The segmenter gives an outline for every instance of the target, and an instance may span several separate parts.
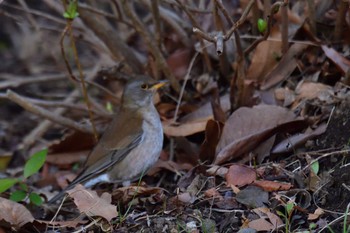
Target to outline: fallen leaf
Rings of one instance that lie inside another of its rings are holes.
[[[303,82],[299,85],[298,85],[295,91],[297,95],[297,100],[303,99],[307,99],[309,100],[314,99],[318,99],[322,101],[329,101],[334,94],[333,88],[331,86],[320,83],[308,82]]]
[[[265,40],[260,43],[256,48],[253,54],[250,65],[247,71],[247,75],[246,76],[248,80],[255,80],[260,83],[265,76],[277,63],[277,58],[281,53],[281,41],[269,40]],[[278,27],[273,27],[270,34],[270,38],[280,38],[280,33]]]
[[[175,125],[171,122],[163,122],[163,127],[164,133],[168,136],[178,137],[181,136],[188,136],[199,132],[203,132],[205,129],[207,122],[211,117],[206,119],[202,119],[196,122],[192,122],[182,123]]]
[[[7,199],[0,197],[0,220],[4,220],[9,223],[16,228],[19,228],[27,223],[32,223],[34,220],[34,218],[28,209],[24,206],[23,205]]]
[[[36,222],[47,225],[48,226],[52,226],[67,227],[76,228],[77,226],[87,224],[88,222],[87,220],[75,219],[77,220],[65,221],[51,221],[39,220],[35,220]]]
[[[226,175],[228,171],[228,168],[219,166],[217,165],[213,165],[213,166],[206,170],[207,174],[211,176],[219,176],[224,178]]]
[[[187,72],[188,66],[190,62],[191,58],[191,53],[190,49],[179,49],[170,54],[169,57],[167,59],[167,63],[173,74],[179,79],[183,79]]]
[[[207,190],[204,192],[205,197],[212,198],[216,198],[220,200],[223,200],[224,199],[220,193],[218,192],[216,188],[212,188]]]
[[[315,220],[319,218],[320,216],[324,214],[324,210],[320,208],[318,208],[313,212],[315,213],[309,213],[308,216],[308,220]]]
[[[265,192],[262,188],[255,186],[249,186],[237,193],[236,198],[237,202],[238,202],[247,206],[251,208],[263,207],[264,206],[268,203],[269,196],[267,192]]]
[[[350,67],[350,60],[347,59],[332,48],[327,47],[329,46],[323,45],[321,47],[323,51],[324,51],[326,55],[341,71],[344,76],[348,71]]]
[[[270,192],[277,191],[283,191],[290,190],[293,186],[292,184],[288,183],[283,183],[275,181],[263,180],[256,180],[252,183],[262,188],[266,191]]]
[[[271,151],[272,154],[281,154],[291,152],[300,146],[304,144],[308,140],[310,140],[322,134],[326,131],[327,127],[327,124],[323,124],[319,126],[314,130],[306,131],[305,133],[297,134],[291,136],[277,144]]]
[[[244,165],[240,165],[236,164],[238,165],[232,165],[230,166],[228,171],[226,174],[226,182],[228,186],[233,185],[238,186],[242,186],[253,183],[256,180],[257,176],[255,170]]]
[[[164,133],[168,136],[172,136],[176,137],[183,136],[188,136],[199,132],[203,132],[205,130],[208,120],[213,119],[213,112],[212,107],[210,101],[193,112],[183,117],[180,122],[175,125],[172,121],[163,121],[163,127]],[[225,112],[230,108],[230,103],[229,96],[228,94],[220,97],[220,102],[222,110]]]
[[[258,231],[270,231],[275,229],[275,227],[271,223],[264,219],[260,218],[261,219],[256,219],[249,222],[248,224],[249,228],[252,228]]]
[[[254,212],[260,216],[260,218],[266,218],[266,215],[273,226],[275,230],[276,229],[283,225],[283,221],[280,218],[280,217],[270,211],[270,209],[266,207],[261,207],[253,209]]]
[[[277,132],[294,129],[298,127],[305,127],[306,122],[300,121],[293,121],[295,118],[294,114],[290,111],[282,107],[267,105],[259,105],[252,108],[242,107],[235,111],[229,118],[224,126],[222,135],[216,149],[217,155],[213,164],[221,164],[234,158],[237,158],[242,155],[253,150],[264,141],[265,141],[271,137]]]
[[[118,202],[123,203],[127,203],[136,198],[142,195],[143,196],[159,195],[160,196],[163,194],[164,190],[160,188],[156,187],[146,187],[139,185],[132,185],[134,186],[121,187],[117,189],[113,190],[112,197],[113,195],[113,200],[118,200]]]
[[[295,43],[289,48],[287,52],[282,58],[278,64],[272,69],[270,69],[270,72],[266,74],[266,75],[263,79],[263,83],[260,88],[262,90],[266,90],[272,87],[278,83],[288,78],[291,74],[297,67],[297,60],[294,58],[298,55],[308,47],[308,45]]]
[[[80,211],[84,213],[88,216],[100,216],[104,218],[108,221],[110,221],[114,218],[118,216],[118,214],[115,206],[111,204],[111,194],[107,193],[103,193],[100,198],[95,191],[85,189],[85,187],[79,184],[72,189],[67,191],[70,197],[74,199],[74,202]]]
[[[221,136],[223,125],[221,122],[210,119],[207,123],[205,131],[205,139],[202,145],[201,146],[199,154],[199,158],[204,162],[204,161],[208,161],[210,164],[215,158],[215,154],[216,148]]]
[[[186,193],[182,193],[177,195],[177,199],[183,203],[190,204],[195,203],[193,202],[197,199],[196,197],[191,195],[189,192],[184,192]]]
[[[194,167],[191,164],[187,163],[177,163],[173,161],[169,160],[166,161],[162,160],[159,159],[153,167],[148,171],[147,175],[153,176],[154,175],[160,171],[162,169],[164,169],[170,171],[174,173],[178,173],[180,171],[188,171]]]

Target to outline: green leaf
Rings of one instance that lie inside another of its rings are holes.
[[[5,191],[15,185],[19,180],[15,178],[3,178],[5,179],[0,179],[0,193],[4,192]]]
[[[316,229],[317,225],[316,223],[310,223],[309,225],[309,229]]]
[[[112,106],[111,102],[108,101],[106,104],[106,110],[111,113],[113,113],[113,104]]]
[[[43,199],[36,193],[31,193],[29,196],[30,202],[38,206],[39,206],[43,203]]]
[[[257,23],[258,29],[260,33],[264,33],[266,31],[267,27],[267,21],[263,19],[259,18]]]
[[[11,200],[17,202],[24,200],[26,198],[27,194],[25,191],[21,190],[18,190],[16,191],[12,193],[11,192],[10,199]]]
[[[32,175],[38,172],[45,162],[48,151],[49,150],[45,149],[34,154],[26,163],[24,167],[24,177],[27,178]]]
[[[66,12],[64,12],[63,17],[67,19],[70,19],[70,14]]]
[[[69,3],[69,4],[66,10],[63,15],[64,18],[73,20],[74,19],[79,16],[79,13],[77,11],[78,5],[78,1],[76,0],[71,0]]]
[[[29,189],[27,184],[22,182],[19,183],[20,189],[22,189],[24,191],[28,192]]]
[[[312,172],[316,175],[318,174],[319,170],[319,162],[318,161],[314,161],[313,163],[312,161],[311,168]]]
[[[294,208],[294,203],[293,202],[289,202],[285,205],[287,206],[285,207],[287,211],[288,216],[290,216],[290,215],[292,212]]]
[[[284,217],[285,217],[285,214],[283,212],[276,210],[276,212],[279,216]]]

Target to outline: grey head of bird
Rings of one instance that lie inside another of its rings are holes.
[[[158,81],[154,80],[147,76],[138,76],[134,78],[133,78],[126,84],[122,98],[122,106],[125,108],[129,108],[134,109],[146,107],[153,103],[153,96],[156,91],[156,90],[165,85],[166,82],[162,81]]]

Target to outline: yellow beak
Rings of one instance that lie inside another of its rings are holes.
[[[156,90],[162,87],[168,83],[168,81],[160,81],[158,82],[153,85],[151,85],[153,86],[149,89]]]

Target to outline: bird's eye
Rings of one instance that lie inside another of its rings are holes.
[[[143,84],[142,83],[141,88],[145,90],[146,89],[148,89],[148,85],[147,84]]]

